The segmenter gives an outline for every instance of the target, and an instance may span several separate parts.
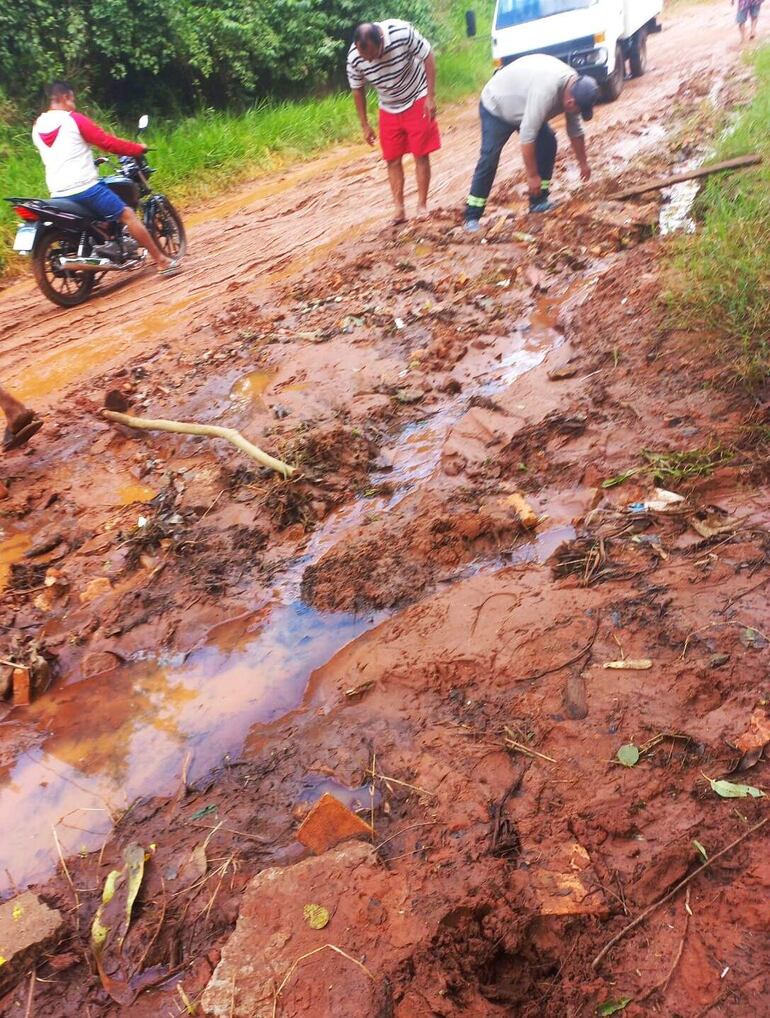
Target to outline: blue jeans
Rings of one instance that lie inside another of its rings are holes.
[[[127,205],[101,180],[90,188],[80,193],[68,196],[70,200],[80,203],[96,218],[100,220],[117,220],[122,214]]]
[[[497,117],[480,104],[481,134],[481,150],[474,174],[465,213],[465,220],[481,218],[496,175],[502,150],[512,134],[519,131],[520,124],[511,124]],[[553,172],[557,150],[556,136],[546,121],[540,129],[535,142],[535,151],[538,173],[544,181],[550,181]]]

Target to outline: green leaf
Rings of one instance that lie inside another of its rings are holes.
[[[720,796],[724,798],[764,797],[765,792],[753,786],[742,784],[737,784],[724,780],[719,780],[709,779],[712,790]]]
[[[635,766],[639,760],[640,756],[640,750],[632,743],[621,746],[617,753],[617,760],[624,766],[629,768]]]
[[[692,843],[704,862],[708,862],[708,855],[707,851],[703,845],[697,840],[693,838]]]
[[[218,807],[219,806],[211,804],[201,808],[191,815],[190,820],[197,820],[217,811]]]
[[[305,904],[303,911],[304,917],[310,927],[315,930],[319,930],[327,926],[330,920],[330,914],[327,908],[321,905],[315,904]]]
[[[610,1000],[605,1002],[597,1007],[597,1014],[604,1016],[612,1015],[625,1009],[632,999],[631,997],[624,997],[617,1000]]]
[[[632,468],[622,473],[603,481],[601,485],[601,489],[608,489],[622,484],[627,480],[640,472],[642,468],[636,467],[638,468]]]

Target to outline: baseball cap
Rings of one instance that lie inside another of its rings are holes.
[[[582,117],[585,121],[591,120],[593,116],[593,107],[598,98],[599,92],[599,87],[594,78],[584,75],[579,77],[572,87],[572,95],[579,106]]]

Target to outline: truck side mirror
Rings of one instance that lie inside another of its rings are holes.
[[[475,37],[477,32],[476,19],[475,10],[470,10],[465,12],[466,34],[469,38]]]

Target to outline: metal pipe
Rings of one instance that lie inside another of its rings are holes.
[[[59,269],[69,271],[90,271],[94,272],[115,271],[127,271],[134,268],[143,263],[144,259],[136,259],[120,264],[114,262],[107,258],[93,257],[75,257],[63,256],[58,259]]]

